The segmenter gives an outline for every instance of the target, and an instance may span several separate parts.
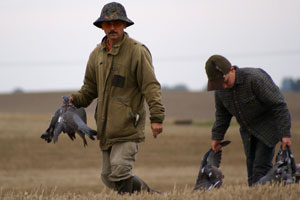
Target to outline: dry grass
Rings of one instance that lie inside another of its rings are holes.
[[[125,195],[121,196],[116,193],[117,192],[109,191],[105,189],[97,193],[91,192],[84,194],[69,192],[62,194],[57,193],[57,188],[47,189],[40,189],[33,191],[29,192],[11,191],[4,193],[0,190],[0,195],[1,199],[6,200],[14,199],[31,200],[71,200],[69,199],[76,200],[80,199],[99,200],[99,199],[106,200],[125,200],[129,199],[136,200],[140,199],[155,200],[159,199],[164,200],[185,200],[189,199],[202,200],[210,199],[219,200],[263,200],[267,199],[282,200],[299,200],[300,190],[299,185],[281,186],[283,185],[276,186],[264,185],[266,186],[256,187],[251,188],[241,185],[238,186],[225,186],[217,190],[207,191],[201,191],[193,192],[190,188],[180,189],[174,188],[173,190],[166,193],[160,194],[154,194],[150,195],[146,193],[142,193],[130,195]]]
[[[141,144],[134,172],[143,179],[152,187],[165,193],[161,195],[142,194],[129,196],[119,196],[114,192],[106,189],[100,180],[101,156],[97,142],[88,140],[88,147],[84,148],[80,137],[73,143],[65,134],[61,135],[57,144],[48,144],[39,138],[48,125],[51,115],[9,114],[0,114],[0,150],[1,154],[0,161],[0,199],[133,199],[242,199],[266,199],[298,199],[300,192],[299,185],[274,187],[267,186],[256,188],[247,188],[245,160],[240,137],[238,131],[239,126],[233,125],[225,137],[233,142],[223,150],[223,158],[221,167],[225,175],[224,185],[221,189],[207,192],[191,192],[199,169],[201,159],[204,153],[209,149],[211,122],[197,122],[192,125],[182,126],[175,126],[171,120],[167,120],[164,127],[164,133],[157,139],[152,138],[149,125],[146,129],[146,142]],[[300,123],[293,123],[293,151],[297,161],[300,161]],[[93,119],[89,117],[88,122],[91,127],[96,127]]]
[[[300,188],[297,184],[289,186],[264,186],[250,189],[247,185],[245,158],[239,133],[239,127],[234,123],[227,132],[226,139],[233,141],[228,147],[224,148],[221,167],[225,177],[223,187],[217,190],[204,192],[200,191],[196,192],[191,191],[197,176],[202,156],[210,147],[210,133],[212,122],[211,116],[213,107],[211,94],[206,95],[202,93],[188,93],[184,95],[179,92],[164,93],[164,102],[167,108],[168,119],[164,124],[164,133],[156,139],[152,138],[149,122],[147,122],[146,133],[146,142],[140,144],[139,153],[135,164],[134,173],[143,179],[153,188],[165,193],[161,195],[156,194],[152,195],[143,193],[129,196],[120,196],[116,193],[105,188],[100,179],[101,157],[98,141],[92,141],[88,139],[88,147],[84,148],[80,137],[73,143],[64,133],[60,136],[57,144],[48,144],[39,137],[47,128],[52,114],[60,104],[60,96],[68,93],[2,95],[0,99],[0,153],[0,199],[60,199],[64,200],[75,199],[183,199],[260,199],[281,199],[288,200],[299,199],[300,193]],[[293,144],[292,148],[296,161],[300,163],[300,119],[300,113],[298,104],[300,95],[296,94],[288,94],[289,102],[293,119],[292,128]],[[179,119],[178,115],[185,119],[191,118],[195,119],[192,125],[174,125],[172,119]],[[95,128],[95,123],[92,117],[93,107],[88,110],[88,125]],[[183,105],[182,96],[186,99]],[[186,113],[181,115],[180,111]],[[43,103],[47,100],[47,105]]]

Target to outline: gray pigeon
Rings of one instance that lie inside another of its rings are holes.
[[[295,183],[296,179],[296,177],[298,174],[297,168],[296,166],[294,157],[289,146],[287,146],[284,151],[283,149],[282,151],[281,147],[276,157],[274,166],[269,170],[267,174],[258,180],[255,184],[259,184],[263,185],[269,182],[270,183],[279,183],[290,184]]]
[[[295,183],[300,183],[300,163],[299,163],[297,164],[296,165],[295,179]]]
[[[220,169],[219,168],[221,160],[222,152],[222,150],[219,151],[215,153],[211,148],[204,156],[202,160],[196,183],[193,190],[197,190],[200,189],[205,190],[209,190],[215,188],[219,188],[222,184],[222,180],[224,177]],[[222,147],[226,146],[231,142],[229,141],[225,141],[221,143]]]
[[[48,143],[52,141],[52,139],[55,144],[57,142],[59,134],[62,132],[67,133],[71,140],[75,140],[75,132],[77,132],[83,140],[84,146],[87,146],[87,142],[85,138],[86,134],[90,139],[94,140],[93,136],[97,136],[97,132],[86,125],[87,120],[86,113],[84,108],[77,108],[71,103],[69,103],[69,97],[67,96],[63,96],[63,104],[60,109],[57,110],[52,118],[49,126],[47,130],[41,136],[41,138],[48,142]]]

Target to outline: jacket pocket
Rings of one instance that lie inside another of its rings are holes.
[[[112,86],[123,88],[124,88],[125,82],[125,77],[123,76],[118,75],[114,75],[112,81]]]
[[[107,136],[109,139],[120,138],[126,137],[136,132],[134,125],[134,122],[135,116],[132,111],[132,109],[129,103],[129,100],[127,99],[113,97],[110,102],[108,113],[106,131]]]

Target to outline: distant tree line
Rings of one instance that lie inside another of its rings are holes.
[[[23,93],[24,91],[21,87],[17,87],[13,89],[13,93]]]
[[[300,92],[300,79],[295,80],[291,78],[284,78],[282,82],[282,85],[281,90],[285,92]]]
[[[184,84],[178,84],[174,86],[168,86],[164,85],[162,86],[162,90],[171,90],[184,91],[188,91],[189,90],[187,86]]]

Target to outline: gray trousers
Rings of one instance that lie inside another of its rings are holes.
[[[273,164],[272,165],[272,160],[274,156],[275,147],[269,148],[271,147],[266,146],[265,144],[255,137],[251,135],[250,139],[249,150],[247,154],[246,152],[247,160],[248,181],[249,186],[251,186],[255,183],[262,177],[267,174],[268,171],[272,168]]]
[[[136,142],[121,142],[114,144],[110,149],[103,151],[102,152],[102,165],[101,178],[103,182],[107,187],[111,189],[115,189],[115,182],[116,182],[127,179],[133,176],[133,175],[132,171],[138,149],[138,143]]]

